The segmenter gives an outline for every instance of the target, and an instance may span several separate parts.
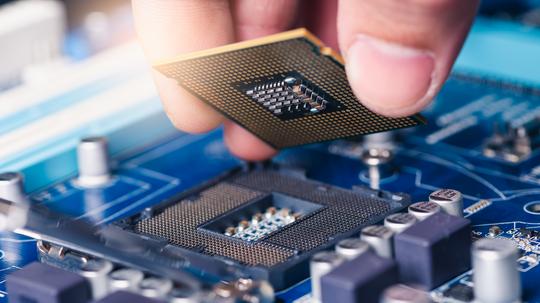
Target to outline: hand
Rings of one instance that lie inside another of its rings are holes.
[[[429,104],[446,79],[463,43],[474,17],[479,0],[341,0],[337,3],[332,0],[309,1],[293,0],[132,0],[136,28],[147,57],[152,61],[186,53],[280,32],[295,27],[306,26],[331,47],[338,46],[346,61],[346,70],[352,89],[360,101],[373,111],[389,116],[404,116],[414,114]],[[166,111],[173,124],[183,131],[195,133],[206,132],[223,123],[225,130],[225,141],[232,153],[247,160],[262,160],[273,156],[276,151],[243,128],[226,119],[207,105],[181,88],[176,82],[154,71],[154,78]]]

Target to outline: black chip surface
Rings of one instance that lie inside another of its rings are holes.
[[[371,112],[356,99],[347,81],[342,58],[324,45],[315,37],[305,29],[299,29],[259,39],[247,41],[185,55],[156,64],[155,68],[167,76],[176,79],[180,85],[275,148],[281,148],[414,126],[423,123],[423,119],[420,115],[398,118],[389,118]]]

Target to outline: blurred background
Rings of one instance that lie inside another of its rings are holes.
[[[73,157],[62,158],[61,155],[73,149],[80,137],[97,134],[115,138],[110,149],[115,153],[175,131],[164,116],[149,74],[149,68],[136,41],[132,23],[130,0],[26,0],[12,1],[0,0],[0,147],[0,171],[23,170],[57,154],[66,165],[41,168],[37,171],[51,175],[64,175],[75,169]],[[455,67],[456,71],[476,74],[488,78],[500,78],[540,87],[540,0],[484,0],[475,24]],[[133,125],[145,125],[144,130],[133,137],[121,131]],[[30,190],[40,184],[28,184]]]

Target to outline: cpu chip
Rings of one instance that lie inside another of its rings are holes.
[[[372,112],[362,105],[354,95],[347,81],[343,60],[340,56],[325,46],[313,35],[303,28],[262,38],[243,42],[180,56],[166,61],[155,64],[155,68],[167,76],[176,79],[181,86],[229,118],[242,126],[275,148],[282,148],[414,126],[425,122],[420,115],[398,118],[389,118]]]

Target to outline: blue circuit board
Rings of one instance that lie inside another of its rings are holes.
[[[493,121],[515,121],[533,112],[540,112],[540,96],[535,90],[525,90],[518,86],[504,87],[460,76],[451,78],[434,104],[425,113],[430,121],[428,125],[400,132],[394,164],[398,171],[392,176],[382,180],[381,189],[409,193],[415,202],[426,200],[430,192],[441,187],[455,188],[464,194],[466,208],[474,204],[481,206],[464,213],[473,223],[475,234],[479,237],[486,235],[488,226],[498,225],[504,230],[503,236],[513,236],[520,228],[540,230],[540,214],[528,212],[525,206],[540,200],[539,152],[535,152],[523,162],[512,163],[484,156],[482,152],[483,143],[493,132]],[[31,195],[32,201],[83,220],[89,220],[97,224],[104,224],[132,214],[239,166],[243,163],[229,154],[221,138],[221,130],[201,135],[189,135],[169,130],[164,137],[141,148],[120,153],[114,156],[115,178],[105,189],[81,189],[73,182],[75,174],[56,183],[34,190]],[[300,168],[306,171],[308,178],[345,188],[367,184],[364,176],[366,168],[360,160],[362,145],[356,141],[344,140],[283,150],[274,160],[278,165]],[[2,277],[36,258],[35,241],[11,234],[2,234]],[[540,302],[540,289],[536,286],[540,276],[540,266],[525,258],[522,271],[525,300],[529,302]],[[60,161],[73,158],[73,150],[28,168],[22,173],[31,176]],[[309,283],[305,281],[279,295],[284,302],[292,302],[309,292]],[[161,114],[153,118],[155,127],[167,125],[166,118]],[[451,283],[467,283],[467,278],[462,278]]]
[[[522,161],[514,164],[497,158],[488,158],[483,153],[484,142],[493,134],[493,123],[521,121],[540,115],[540,94],[538,89],[525,89],[519,85],[484,82],[482,76],[486,74],[521,82],[531,81],[533,87],[540,85],[538,70],[529,64],[531,59],[537,58],[540,44],[531,43],[539,40],[540,34],[533,35],[514,24],[502,24],[481,19],[473,29],[472,36],[456,65],[474,73],[475,77],[454,76],[446,84],[434,104],[423,113],[429,121],[427,125],[399,132],[393,165],[397,168],[395,175],[382,180],[381,189],[411,194],[413,201],[425,201],[430,192],[441,187],[457,189],[465,195],[465,216],[472,221],[475,237],[484,237],[495,224],[503,230],[501,237],[518,238],[523,230],[540,230],[540,214],[529,211],[527,207],[540,201],[540,152],[536,151]],[[74,145],[50,156],[42,150],[34,150],[12,161],[0,163],[0,169],[20,169],[25,177],[25,186],[33,201],[82,220],[88,220],[96,224],[105,224],[130,215],[245,164],[229,154],[223,142],[221,130],[201,135],[189,135],[176,131],[160,111],[158,100],[155,96],[154,100],[121,117],[106,119],[126,122],[123,126],[112,131],[102,129],[111,143],[115,175],[113,181],[104,189],[82,189],[73,182],[76,175],[76,159]],[[359,159],[364,147],[356,140],[343,140],[283,150],[273,161],[279,165],[299,168],[305,171],[308,178],[345,188],[369,184],[365,178],[366,168]],[[5,276],[37,259],[36,240],[10,233],[1,233],[0,238],[0,302],[7,302]],[[539,242],[529,241],[520,245],[522,252],[519,262],[522,279],[525,302],[540,302],[540,269],[535,251],[540,252]],[[283,302],[294,302],[310,293],[310,284],[308,279],[277,295]],[[106,79],[82,89],[78,88],[66,98],[75,101],[124,79],[124,75],[113,81]],[[470,272],[451,280],[433,292],[441,292],[456,284],[470,285]],[[26,165],[24,161],[38,153],[42,160]],[[0,134],[19,125],[1,123]],[[39,118],[29,116],[15,122],[20,123]],[[62,144],[52,141],[49,150]],[[498,53],[488,51],[498,49]]]

